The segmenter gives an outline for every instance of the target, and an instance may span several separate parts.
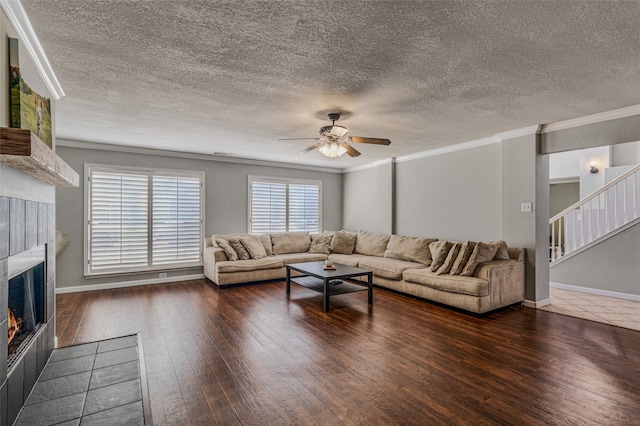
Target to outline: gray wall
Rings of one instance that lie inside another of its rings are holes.
[[[57,207],[57,217],[56,224],[59,231],[69,234],[70,243],[58,258],[58,288],[85,285],[111,283],[158,278],[158,272],[93,278],[84,279],[82,266],[84,230],[83,220],[84,198],[84,163],[194,171],[203,171],[206,175],[205,190],[205,235],[216,233],[247,232],[248,175],[253,175],[321,180],[323,184],[322,215],[324,229],[340,229],[342,225],[342,174],[267,166],[154,155],[147,155],[67,147],[58,145],[57,153],[80,174],[80,188],[59,188],[56,195]],[[185,270],[168,271],[169,277],[202,273],[202,268]]]
[[[640,223],[624,231],[552,267],[550,271],[550,282],[636,295],[640,295],[640,249],[638,245],[640,238]]]
[[[396,163],[396,193],[395,228],[397,234],[413,236],[436,237],[441,239],[462,241],[471,240],[492,240],[501,238],[502,207],[502,155],[500,142],[489,145]]]
[[[550,184],[550,216],[552,217],[579,201],[580,197],[580,184],[577,182],[571,182],[567,183]]]
[[[402,235],[433,237],[442,239],[464,241],[468,240],[481,241],[504,239],[510,246],[527,248],[526,273],[526,300],[537,301],[548,298],[548,262],[548,257],[536,258],[536,251],[543,247],[542,253],[548,252],[548,158],[537,155],[537,137],[532,134],[497,143],[408,160],[399,159],[395,166],[394,194],[389,198],[394,201],[395,233]],[[382,175],[378,167],[347,173],[344,178],[344,224],[347,229],[379,232],[379,217],[376,190],[381,186],[378,179]],[[531,202],[535,210],[530,213],[521,213],[520,206],[522,202]],[[536,274],[537,263],[542,263],[542,271]]]
[[[640,142],[636,141],[637,142],[626,143],[614,145],[612,146],[611,155],[612,162],[611,166],[634,166],[640,163]]]
[[[528,135],[502,141],[502,148],[502,210],[503,214],[502,237],[511,246],[526,248],[526,286],[525,299],[529,301],[542,301],[549,298],[548,285],[548,253],[549,186],[549,167],[548,156],[537,156],[537,135]],[[529,213],[522,213],[521,203],[532,203],[533,210]],[[541,252],[541,257],[535,254]]]
[[[355,231],[362,230],[373,232],[389,234],[393,232],[393,164],[389,162],[368,168],[344,174],[343,187],[343,209],[342,221],[345,229]]]
[[[603,146],[632,142],[640,140],[640,115],[636,115],[628,117],[601,122],[548,133],[541,135],[540,154],[547,154]]]

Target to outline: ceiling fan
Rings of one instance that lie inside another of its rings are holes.
[[[310,139],[317,140],[318,142],[298,152],[298,154],[303,154],[318,148],[321,153],[327,157],[332,158],[336,158],[346,153],[353,158],[362,154],[348,143],[362,143],[384,145],[388,145],[392,142],[388,139],[353,136],[347,136],[348,130],[346,127],[334,124],[339,120],[341,113],[330,113],[326,115],[332,124],[328,126],[324,126],[319,130],[320,138],[303,138],[281,139],[279,140],[303,140]]]

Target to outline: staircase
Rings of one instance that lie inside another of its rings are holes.
[[[617,233],[622,231],[640,221],[640,165],[637,165],[602,188],[574,204],[550,219],[550,261],[552,266],[567,258],[580,252]]]

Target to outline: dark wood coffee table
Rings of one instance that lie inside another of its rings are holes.
[[[286,265],[286,290],[287,298],[290,294],[290,285],[291,281],[317,292],[323,294],[323,306],[324,312],[329,312],[329,296],[354,292],[368,290],[368,303],[373,304],[373,293],[372,272],[360,268],[334,263],[336,268],[332,270],[325,270],[323,261],[311,262],[298,263]],[[352,282],[343,282],[342,280],[366,275],[368,280],[367,286],[356,284]],[[304,274],[304,276],[291,278],[291,269]]]

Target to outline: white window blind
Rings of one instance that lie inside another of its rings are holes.
[[[198,262],[200,254],[200,178],[165,176],[153,176],[153,265],[166,264],[187,261]]]
[[[285,232],[287,229],[287,211],[286,207],[287,189],[287,185],[282,183],[264,182],[254,181],[251,186],[251,227],[250,232],[256,234],[261,234],[279,232]]]
[[[96,172],[91,175],[92,206],[90,213],[90,227],[91,237],[89,250],[92,270],[103,270],[118,266],[133,267],[148,264],[148,175],[118,173]]]
[[[89,180],[87,195],[87,235],[85,271],[86,275],[162,269],[199,265],[201,261],[202,221],[201,216],[203,174],[121,169],[88,165],[85,170]]]
[[[296,181],[284,179],[265,178],[249,176],[249,229],[252,234],[259,234],[290,231],[299,231],[318,232],[321,227],[321,219],[320,215],[321,207],[321,181]]]
[[[319,188],[317,185],[289,184],[289,231],[307,231],[317,233],[319,229]]]

